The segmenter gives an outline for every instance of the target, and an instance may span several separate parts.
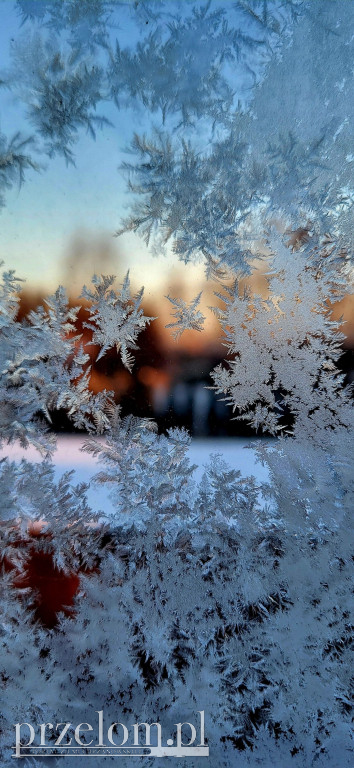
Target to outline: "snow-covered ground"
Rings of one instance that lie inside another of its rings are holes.
[[[267,469],[258,462],[252,445],[256,441],[245,438],[205,439],[193,439],[188,452],[191,462],[197,466],[194,476],[197,481],[201,478],[204,470],[204,466],[208,461],[211,454],[219,453],[231,468],[240,470],[242,476],[254,475],[259,482],[267,479],[268,475]],[[84,438],[80,436],[65,435],[58,438],[57,448],[53,457],[57,479],[67,470],[74,470],[73,483],[86,482],[88,484],[97,471],[102,468],[94,457],[82,451]],[[88,489],[88,499],[91,506],[95,511],[101,510],[108,514],[113,510],[108,494],[108,490],[101,486],[97,487],[93,486]],[[7,456],[12,460],[19,461],[24,458],[30,461],[41,461],[39,453],[32,448],[25,450],[18,444],[8,445],[4,446],[0,452],[0,458]]]

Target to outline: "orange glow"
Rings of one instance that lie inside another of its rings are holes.
[[[121,370],[115,371],[112,375],[108,376],[94,369],[91,371],[90,384],[90,389],[96,394],[101,393],[104,388],[112,390],[119,395],[123,395],[131,389],[133,385],[133,377],[127,370]]]
[[[143,366],[139,371],[137,375],[138,380],[143,384],[148,387],[158,388],[168,388],[170,383],[171,377],[167,372],[160,369],[156,369],[150,366]]]
[[[344,342],[344,346],[351,348],[354,346],[354,295],[351,294],[344,297],[341,301],[337,302],[333,305],[333,310],[331,314],[331,319],[338,321],[343,317],[343,324],[340,328],[341,332],[345,334],[346,338]]]

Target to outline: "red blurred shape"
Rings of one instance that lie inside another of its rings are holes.
[[[73,616],[74,598],[78,590],[80,582],[79,576],[75,573],[66,573],[56,568],[52,555],[32,549],[27,560],[25,570],[15,577],[14,586],[18,588],[30,588],[34,591],[33,604],[35,617],[47,628],[54,628],[58,622],[58,613],[63,612],[65,616]]]

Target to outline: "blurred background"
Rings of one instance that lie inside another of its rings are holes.
[[[158,317],[139,337],[133,372],[129,373],[122,365],[115,351],[111,350],[100,361],[95,362],[98,350],[93,346],[86,347],[92,362],[91,389],[96,392],[104,388],[112,390],[124,413],[155,418],[161,431],[173,425],[186,427],[194,437],[250,436],[252,432],[245,423],[234,420],[232,410],[208,388],[211,384],[210,371],[226,357],[221,328],[208,306],[218,304],[214,294],[217,285],[205,282],[203,266],[199,264],[181,264],[169,248],[148,248],[140,238],[129,232],[116,239],[114,233],[126,215],[133,200],[121,165],[131,158],[130,143],[135,130],[140,134],[151,129],[150,118],[145,107],[134,100],[119,112],[110,100],[104,103],[104,115],[110,121],[94,140],[82,129],[75,147],[75,165],[65,163],[64,157],[57,155],[48,159],[39,154],[37,170],[27,169],[25,183],[6,190],[6,204],[1,213],[0,257],[6,269],[13,268],[24,281],[19,314],[20,319],[40,303],[61,284],[66,288],[71,304],[81,306],[79,318],[84,344],[90,340],[90,332],[81,325],[87,317],[84,301],[79,299],[83,284],[89,284],[94,273],[116,275],[118,287],[129,268],[132,291],[145,287],[143,306],[145,315]],[[203,290],[200,309],[206,319],[204,332],[188,331],[176,343],[166,325],[171,322],[172,305],[166,298],[167,294],[190,301]],[[1,6],[0,45],[2,70],[5,74],[11,63],[11,46],[19,40],[26,47],[28,42],[18,2],[3,0]],[[30,126],[25,104],[15,98],[10,89],[2,88],[0,92],[0,131],[10,137],[20,130],[25,138],[29,135]],[[343,317],[342,329],[346,336],[340,363],[348,381],[354,381],[354,298],[349,296],[333,307],[333,318]],[[314,87],[309,90],[312,99],[284,87],[281,95],[290,99],[288,114],[292,124],[294,111],[293,98],[300,116],[303,110],[306,119],[299,122],[305,132],[311,132],[318,109],[315,95],[323,100]],[[268,93],[265,89],[265,96],[258,106],[258,131],[273,134],[274,122]],[[133,46],[138,39],[128,15],[119,19],[119,33],[124,43]],[[260,267],[256,268],[250,286],[266,296],[267,284]],[[70,425],[63,413],[53,415],[53,427],[60,432],[70,431]],[[305,68],[307,78],[316,68],[316,60],[309,61],[302,55],[296,58],[296,66]],[[237,82],[238,89],[247,102],[250,92],[248,82]],[[287,77],[291,67],[284,62],[283,75]],[[342,125],[335,135],[345,136]],[[331,115],[326,101],[326,120]],[[333,109],[339,109],[335,99]],[[295,76],[301,82],[301,73]]]
[[[171,253],[159,257],[143,250],[139,239],[135,253],[129,258],[119,240],[108,233],[81,228],[73,231],[56,264],[56,275],[67,290],[71,305],[80,306],[78,331],[85,346],[91,339],[91,331],[82,325],[87,318],[87,301],[78,298],[83,285],[89,284],[93,274],[115,274],[117,288],[123,279],[129,265],[132,293],[145,286],[143,305],[144,314],[157,318],[140,334],[132,374],[123,366],[115,349],[110,350],[96,363],[99,347],[88,345],[84,349],[90,355],[92,368],[90,387],[95,393],[105,388],[114,392],[116,402],[120,404],[123,414],[154,418],[161,432],[172,426],[184,427],[195,437],[251,437],[254,433],[247,423],[235,419],[231,408],[209,388],[213,384],[209,373],[227,357],[221,328],[209,306],[222,305],[214,294],[217,284],[205,280],[203,265],[181,265]],[[200,308],[206,319],[203,332],[185,331],[178,341],[173,340],[171,329],[165,327],[171,320],[172,306],[166,296],[177,296],[188,302],[202,290],[202,296]],[[332,307],[335,319],[343,317],[342,330],[346,335],[339,367],[346,373],[346,381],[354,381],[354,304],[352,295]],[[49,283],[47,291],[40,281],[31,280],[22,290],[19,314],[19,320],[44,300],[54,286]],[[267,282],[260,264],[256,264],[253,276],[246,279],[250,288],[267,296]],[[63,411],[52,414],[54,430],[62,433],[71,432],[73,428]]]

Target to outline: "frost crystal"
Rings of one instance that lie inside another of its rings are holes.
[[[172,334],[175,340],[178,340],[185,330],[194,330],[201,331],[206,317],[197,308],[201,298],[202,292],[200,292],[188,305],[184,300],[167,296],[166,297],[171,303],[176,310],[171,314],[176,318],[175,322],[167,324],[165,328],[175,328]]]
[[[4,192],[11,187],[17,182],[20,187],[25,180],[25,171],[30,168],[38,170],[38,165],[27,152],[28,149],[33,147],[35,143],[33,137],[24,138],[18,131],[9,142],[4,135],[0,133],[0,207],[5,205]]]
[[[26,37],[11,47],[12,67],[2,79],[25,109],[36,140],[0,137],[0,196],[35,166],[29,151],[74,160],[73,149],[83,127],[91,133],[108,122],[95,108],[109,98],[111,111],[144,108],[143,135],[132,137],[133,162],[125,165],[135,200],[122,228],[171,245],[182,262],[203,259],[208,277],[226,285],[215,312],[223,331],[229,358],[213,372],[214,387],[235,414],[277,438],[257,441],[257,453],[269,475],[263,483],[228,467],[219,455],[212,456],[199,483],[188,457],[189,435],[175,428],[159,435],[153,421],[122,416],[108,393],[91,394],[89,358],[77,333],[78,307],[71,307],[62,288],[19,323],[17,319],[20,285],[13,271],[4,272],[0,293],[0,440],[34,444],[47,453],[51,444],[44,434],[56,410],[62,410],[77,428],[106,434],[86,441],[86,448],[98,463],[95,483],[110,489],[114,512],[89,508],[85,483],[75,485],[70,472],[57,481],[52,463],[0,462],[1,616],[2,747],[4,766],[12,764],[13,723],[56,723],[65,711],[69,721],[88,701],[92,711],[104,710],[106,722],[114,722],[121,706],[127,722],[163,722],[164,736],[174,738],[177,721],[193,722],[195,711],[205,710],[212,765],[216,768],[284,768],[349,768],[352,764],[352,530],[351,517],[354,506],[352,392],[339,368],[344,335],[332,316],[332,305],[352,291],[353,195],[352,187],[353,41],[354,4],[338,0],[234,0],[115,0],[16,0]],[[114,346],[130,371],[138,334],[151,320],[141,309],[143,290],[131,298],[128,273],[120,291],[113,290],[113,277],[94,277],[92,290],[85,287],[92,341],[100,347],[98,359]],[[186,328],[201,330],[200,294],[189,304],[168,296],[174,312],[173,333],[177,339]],[[255,285],[256,267],[263,267],[263,291]],[[82,765],[81,755],[71,756],[71,768]]]
[[[9,75],[9,81],[27,105],[29,118],[39,137],[43,139],[45,152],[51,157],[58,153],[63,155],[67,163],[75,163],[72,148],[77,139],[78,128],[83,127],[95,138],[95,128],[110,124],[105,116],[96,114],[95,107],[102,97],[103,75],[101,68],[87,59],[83,59],[80,48],[64,53],[54,44],[52,39],[45,40],[36,32],[32,38],[27,38],[14,46],[15,71]]]
[[[141,304],[144,289],[142,288],[133,298],[130,293],[129,270],[126,275],[121,289],[118,293],[111,288],[115,280],[114,276],[94,276],[92,280],[95,290],[91,290],[84,286],[82,296],[91,302],[89,323],[83,324],[94,332],[90,344],[98,344],[101,348],[97,358],[101,358],[107,350],[115,346],[126,368],[131,371],[134,359],[129,350],[134,350],[138,348],[135,342],[140,331],[156,318],[144,316]]]
[[[216,294],[225,302],[226,310],[214,309],[224,328],[226,337],[225,343],[233,357],[227,364],[218,366],[212,374],[217,392],[227,395],[227,399],[239,413],[239,418],[246,418],[257,430],[260,426],[274,434],[281,428],[281,420],[285,413],[292,414],[295,420],[294,433],[298,435],[308,434],[314,440],[317,429],[331,429],[352,423],[353,411],[349,390],[343,387],[343,376],[335,366],[341,354],[342,335],[339,331],[339,324],[331,320],[327,297],[338,297],[346,282],[345,262],[333,244],[320,243],[306,231],[306,245],[293,257],[279,236],[273,235],[268,242],[273,254],[269,258],[268,276],[270,293],[268,298],[246,293],[239,295],[238,283],[224,295]]]
[[[104,391],[95,396],[89,388],[89,356],[83,352],[79,335],[74,336],[78,307],[70,307],[64,289],[60,288],[47,301],[46,309],[41,307],[31,312],[22,323],[16,322],[19,283],[12,272],[4,272],[0,298],[0,337],[1,343],[0,362],[1,402],[0,439],[19,439],[24,446],[30,441],[43,450],[47,444],[43,437],[44,423],[40,419],[40,414],[50,425],[52,412],[64,409],[76,427],[90,431],[96,427],[102,432],[108,427],[108,418],[105,411],[111,397]]]

